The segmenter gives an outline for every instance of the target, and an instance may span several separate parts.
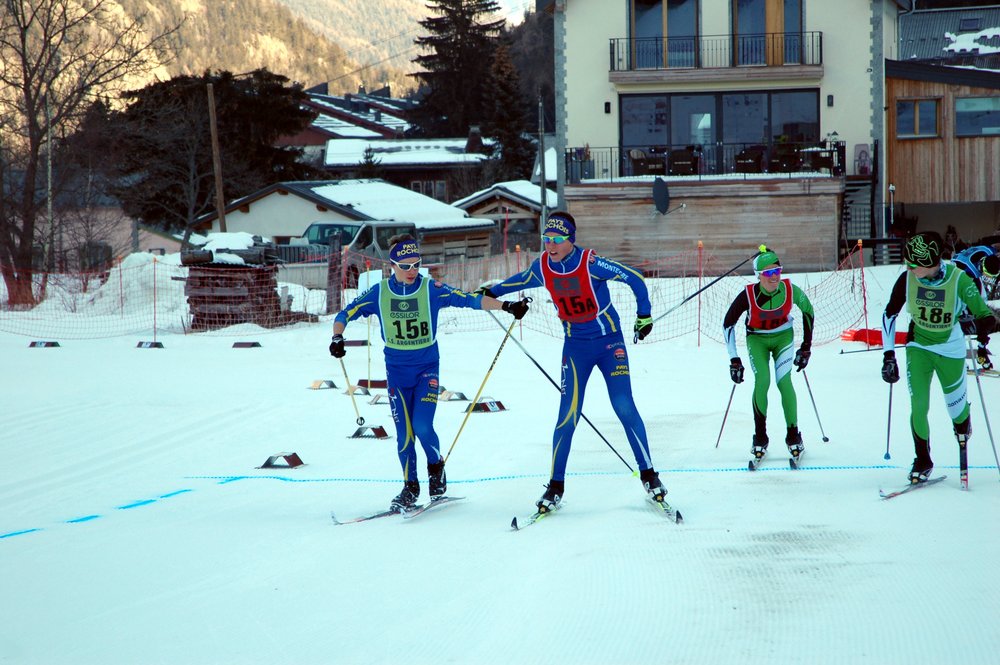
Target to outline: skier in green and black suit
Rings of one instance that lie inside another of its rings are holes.
[[[970,276],[952,263],[941,261],[943,239],[935,232],[924,232],[909,238],[904,247],[904,260],[907,269],[896,281],[883,316],[882,333],[884,352],[882,375],[884,381],[895,384],[900,378],[894,350],[896,317],[905,306],[911,318],[906,347],[907,373],[911,404],[911,426],[916,455],[909,476],[910,483],[927,482],[933,468],[930,452],[928,411],[931,378],[935,373],[943,390],[948,411],[959,446],[962,459],[971,432],[970,407],[967,397],[965,361],[966,357],[966,341],[959,323],[959,315],[967,306],[975,320],[975,333],[979,342],[978,363],[988,363],[987,343],[996,321]]]
[[[735,327],[741,315],[746,314],[746,341],[754,382],[752,402],[755,427],[752,443],[752,454],[757,462],[765,455],[769,442],[766,425],[770,371],[769,362],[773,356],[776,382],[780,394],[787,429],[785,441],[791,456],[797,460],[804,450],[801,434],[797,427],[797,401],[791,378],[791,370],[793,365],[800,371],[806,367],[810,357],[814,317],[814,310],[805,293],[788,279],[781,279],[782,268],[777,253],[761,245],[761,253],[754,259],[754,269],[759,283],[749,285],[737,295],[724,318],[724,337],[731,360],[730,369],[731,379],[737,384],[743,381],[744,367],[736,349]],[[797,351],[793,351],[794,341],[791,312],[793,304],[802,312],[803,340]]]

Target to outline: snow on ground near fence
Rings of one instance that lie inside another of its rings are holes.
[[[39,338],[88,339],[121,336],[138,336],[149,341],[164,333],[181,333],[192,330],[192,317],[185,289],[188,267],[180,265],[179,253],[160,258],[150,254],[132,254],[103,276],[52,275],[47,281],[46,298],[30,311],[0,310],[0,330]],[[691,251],[650,263],[643,268],[648,274],[668,274],[674,276],[646,278],[655,319],[674,309],[654,330],[648,341],[653,343],[694,333],[721,342],[721,320],[739,289],[753,279],[748,262],[681,308],[673,309],[718,276],[732,269],[733,265],[719,265],[710,252]],[[813,342],[820,345],[839,339],[842,330],[863,326],[866,272],[848,260],[839,271],[790,275],[825,315],[817,319]],[[526,267],[532,257],[514,253],[435,267],[435,276],[453,287],[473,290],[483,283],[507,277]],[[561,339],[562,330],[545,289],[532,289],[523,293],[537,300],[522,326]],[[278,289],[287,289],[292,311],[318,315],[326,314],[326,292],[279,281]],[[442,313],[439,324],[444,331],[483,331],[493,328],[491,320],[467,309],[449,309]],[[623,329],[630,330],[636,316],[634,296],[625,284],[611,283],[612,302],[622,317]],[[218,234],[206,247],[241,247],[252,240],[245,234]],[[240,257],[216,251],[217,260],[242,264]],[[357,295],[356,289],[344,290],[344,305]],[[214,335],[233,335],[232,327],[209,331]],[[258,333],[263,335],[281,328],[271,327]],[[204,271],[226,272],[219,268],[200,268]],[[5,297],[0,284],[0,299]]]
[[[749,381],[737,387],[719,447],[714,447],[732,387],[724,346],[692,335],[629,346],[635,396],[648,428],[653,459],[686,523],[672,525],[645,505],[639,481],[584,422],[573,443],[563,510],[526,531],[510,532],[511,517],[528,515],[546,482],[558,393],[516,344],[506,344],[484,390],[509,410],[472,414],[456,442],[467,402],[441,402],[436,422],[443,449],[455,444],[448,464],[449,494],[468,497],[416,518],[334,526],[329,512],[346,518],[382,508],[401,487],[394,441],[352,438],[355,416],[339,364],[328,355],[329,318],[260,336],[261,348],[232,349],[253,327],[224,336],[164,334],[164,349],[139,349],[123,338],[66,341],[58,348],[29,348],[25,336],[0,333],[0,430],[5,462],[0,485],[0,662],[23,664],[413,663],[714,663],[938,663],[993,664],[1000,646],[1000,581],[995,566],[1000,557],[1000,481],[974,379],[969,380],[973,425],[970,492],[958,490],[957,450],[936,384],[931,410],[932,450],[944,482],[883,503],[877,489],[902,485],[912,458],[905,383],[895,385],[889,460],[885,460],[888,386],[880,380],[881,353],[840,354],[863,345],[832,343],[815,349],[807,373],[828,443],[824,442],[801,374],[794,374],[807,468],[791,472],[782,453],[779,399],[772,387],[772,454],[758,473],[745,472],[752,429]],[[441,384],[473,396],[501,344],[502,331],[482,312],[484,330],[442,332]],[[592,377],[583,412],[635,468],[600,378]],[[517,340],[558,381],[560,340],[526,327]],[[351,378],[383,378],[380,345],[349,348],[345,364]],[[869,275],[869,319],[876,322],[898,268],[878,268]],[[388,407],[359,396],[358,406],[369,425],[392,427]],[[256,469],[278,452],[296,452],[306,465],[295,469]],[[1000,400],[1000,379],[983,378],[982,390],[989,404]],[[307,390],[318,379],[333,380],[338,389]],[[348,334],[364,338],[365,322],[351,322]],[[718,285],[720,301],[732,299],[734,287]]]

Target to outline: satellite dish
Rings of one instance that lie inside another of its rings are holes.
[[[659,177],[656,177],[653,182],[652,192],[654,204],[657,211],[661,214],[666,214],[669,209],[670,198],[668,188],[666,181]]]

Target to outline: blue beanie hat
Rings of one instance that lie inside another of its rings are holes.
[[[575,220],[571,214],[565,211],[554,211],[549,215],[542,232],[544,234],[551,231],[557,232],[561,235],[568,236],[569,242],[575,243],[576,225]]]

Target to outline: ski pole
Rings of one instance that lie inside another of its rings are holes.
[[[706,290],[727,276],[734,272],[746,263],[754,259],[761,254],[763,250],[761,250],[741,262],[723,274],[713,280],[701,288],[687,296],[681,301],[653,320],[654,324],[668,315],[683,305],[690,300]]]
[[[882,346],[874,346],[869,348],[864,349],[848,350],[846,351],[842,349],[839,351],[840,355],[860,353],[866,353],[876,351],[885,351],[885,348]],[[908,345],[902,344],[897,344],[894,348],[897,349],[904,348]]]
[[[823,428],[818,411],[805,370],[803,368],[802,372],[812,404],[821,432],[823,442],[829,442],[829,438],[825,434],[824,428]]]
[[[608,440],[585,415],[581,410],[580,416],[593,430],[598,436],[626,466],[631,473],[636,473],[629,464],[618,452]],[[538,362],[526,349],[517,338],[512,338],[515,343],[528,358],[549,381],[555,388],[561,392],[561,388]],[[487,312],[493,319],[502,329],[503,326],[491,310]]]
[[[718,448],[731,405],[737,384],[734,383],[731,392],[727,406],[725,411],[724,416],[718,437],[716,442],[715,447]]]
[[[980,373],[976,357],[972,357],[973,369],[978,391],[980,398],[983,411],[983,416],[986,422],[987,430],[990,440],[998,470],[1000,473],[1000,458],[998,455],[986,407],[980,380]],[[970,353],[972,350],[971,336],[969,339],[969,345]]]
[[[890,444],[891,422],[892,400],[893,383],[889,383],[889,391],[888,414],[887,434],[886,441],[886,451],[884,457],[885,461],[891,459],[889,450]]]
[[[357,416],[356,423],[360,426],[364,425],[365,419],[360,415],[354,394],[353,387],[350,382],[343,359],[344,358],[339,358],[340,364],[342,368],[347,388],[348,394],[349,394]]]
[[[489,377],[492,372],[505,345],[508,339],[510,339],[513,328],[518,323],[518,319],[514,318],[508,328],[497,352],[482,382],[476,395],[467,411],[458,431],[447,453],[444,455],[443,460],[446,463],[467,421],[479,399]]]

